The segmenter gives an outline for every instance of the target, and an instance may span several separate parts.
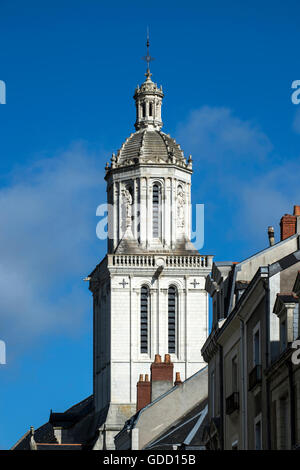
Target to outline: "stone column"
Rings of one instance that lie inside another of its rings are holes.
[[[166,241],[166,197],[166,180],[164,177],[163,179],[161,195],[161,207],[162,211],[161,216],[161,220],[162,228],[161,226],[162,239],[162,243],[163,247],[165,247]]]
[[[140,185],[139,210],[140,214],[139,218],[140,230],[140,238],[142,246],[144,247],[146,246],[147,238],[147,179],[143,177],[139,179]]]
[[[147,235],[146,246],[148,249],[150,242],[151,244],[152,236],[152,213],[151,215],[152,207],[152,193],[151,182],[149,178],[147,176],[147,194],[146,198],[147,204],[147,216],[146,220],[147,226]]]
[[[175,178],[170,181],[172,181],[171,188],[171,248],[174,248],[176,243],[176,224],[177,220],[176,213],[176,195],[177,179]]]
[[[190,239],[191,231],[191,198],[190,183],[187,183],[186,186],[186,199],[185,224],[185,233],[187,238]]]
[[[172,231],[171,230],[171,219],[172,221],[171,212],[171,202],[172,186],[172,182],[171,178],[166,178],[165,184],[166,184],[165,194],[166,198],[165,205],[166,205],[165,216],[165,239],[167,247],[171,247],[171,235]]]

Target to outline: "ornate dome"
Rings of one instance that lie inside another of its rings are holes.
[[[113,156],[112,161],[112,168],[123,166],[146,163],[161,164],[169,163],[190,168],[191,162],[187,163],[182,150],[173,138],[159,130],[144,128],[130,135],[126,140],[118,152],[117,156]]]
[[[162,124],[161,115],[161,110],[163,95],[162,89],[152,82],[149,68],[146,74],[146,79],[142,85],[137,87],[135,91],[134,98],[136,105],[136,118],[135,127],[137,131],[128,137],[116,155],[112,154],[111,165],[107,163],[106,168],[106,172],[122,167],[140,164],[171,164],[192,170],[192,162],[191,155],[187,162],[182,150],[173,138],[161,131]]]

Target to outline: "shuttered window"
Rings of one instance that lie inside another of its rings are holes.
[[[176,353],[176,338],[177,330],[176,332],[177,310],[177,290],[175,286],[170,286],[168,290],[168,353]]]
[[[148,353],[148,326],[149,304],[149,290],[147,286],[142,286],[141,289],[141,294],[140,317],[141,324],[140,335],[141,333],[140,342],[140,349],[141,353]]]
[[[159,238],[160,236],[160,196],[159,185],[154,183],[153,188],[153,215],[152,213],[153,222],[152,220],[153,226],[153,238]]]

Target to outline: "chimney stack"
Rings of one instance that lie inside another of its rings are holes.
[[[284,240],[297,233],[300,233],[300,208],[299,204],[294,206],[294,211],[293,215],[287,214],[286,214],[282,217],[280,222],[281,234],[281,241]]]
[[[268,235],[269,241],[269,245],[272,246],[275,244],[274,231],[274,227],[270,226],[268,228]]]
[[[156,353],[154,362],[151,365],[151,381],[149,381],[149,376],[145,373],[145,381],[143,374],[140,374],[139,380],[137,384],[137,406],[136,410],[138,411],[162,395],[173,387],[173,370],[174,366],[171,360],[170,354],[166,354],[163,363],[160,355]],[[177,371],[175,385],[181,384],[180,374]]]
[[[176,372],[176,378],[174,384],[175,386],[183,384],[182,383],[180,376],[180,372]]]
[[[157,354],[155,357],[155,361],[151,365],[151,401],[153,401],[160,396],[169,390],[173,387],[173,363],[171,362],[171,358],[169,354],[166,354],[164,362],[161,361],[161,356]]]
[[[300,216],[300,207],[299,205],[295,205],[294,208],[294,216]]]
[[[150,383],[148,374],[145,375],[145,382],[144,379],[143,374],[140,374],[139,382],[137,384],[137,404],[136,411],[138,411],[142,408],[148,405],[151,401],[151,383]]]

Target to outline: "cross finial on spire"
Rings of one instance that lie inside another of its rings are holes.
[[[149,44],[150,46],[149,39],[149,27],[147,27],[147,40],[146,44],[147,50],[147,55],[142,58],[144,60],[147,62],[147,69],[146,74],[145,74],[147,78],[151,76],[152,74],[150,72],[150,62],[154,60],[154,58],[150,56],[149,51]]]

